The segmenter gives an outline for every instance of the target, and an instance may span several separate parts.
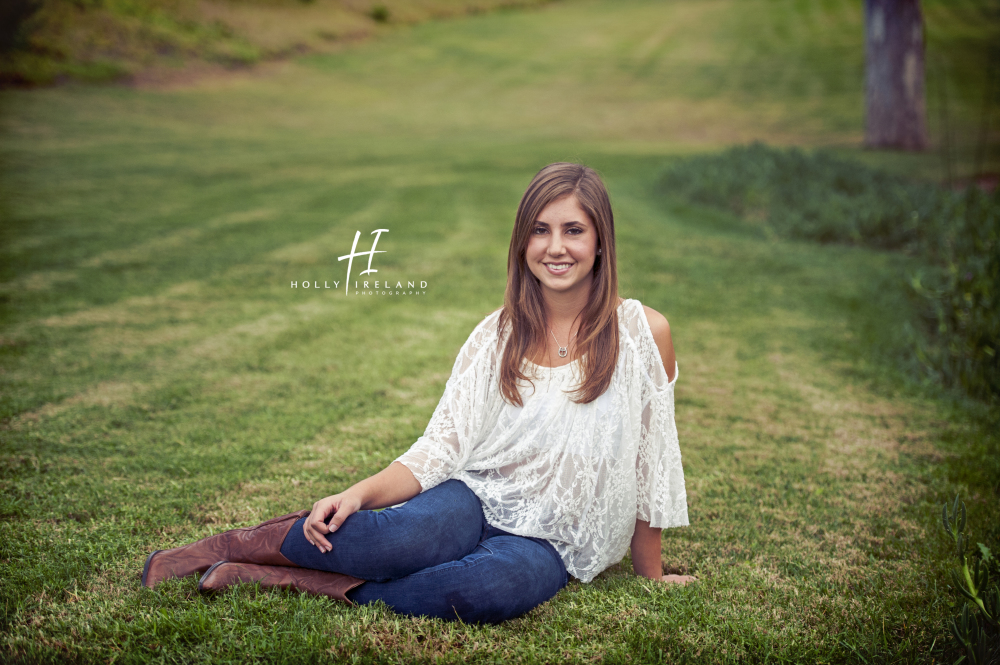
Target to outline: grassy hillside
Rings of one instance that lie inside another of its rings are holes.
[[[602,35],[586,18],[580,36],[592,35],[602,46],[582,53],[607,99],[619,95],[633,103],[633,118],[662,123],[657,131],[686,143],[718,145],[757,138],[760,131],[779,143],[813,143],[857,145],[863,123],[863,14],[856,6],[833,0],[790,6],[783,2],[753,2],[754,11],[732,10],[728,0],[666,0],[652,16],[637,17],[631,12],[600,13],[608,32]],[[540,6],[553,0],[11,0],[9,7],[36,8],[17,30],[0,39],[0,85],[42,85],[73,80],[130,82],[142,86],[180,84],[306,53],[338,51],[403,25],[500,9]],[[934,149],[921,163],[879,154],[872,158],[883,165],[939,179],[1000,172],[1000,99],[987,83],[999,66],[990,45],[1000,42],[1000,0],[924,0],[928,120]],[[519,52],[504,53],[503,44],[487,35],[488,49],[516,59]],[[581,63],[567,63],[555,56],[571,76]],[[637,18],[650,24],[627,25]]]
[[[95,81],[112,80],[159,80],[181,68],[193,69],[242,67],[307,51],[329,51],[385,31],[388,26],[477,13],[499,9],[542,4],[551,0],[10,0],[9,16],[23,19],[16,28],[12,19],[6,28],[12,51],[0,54],[0,84],[40,85],[70,78]]]
[[[913,308],[894,286],[910,259],[864,248],[825,247],[767,236],[727,213],[686,205],[657,190],[657,177],[678,156],[757,138],[780,144],[826,145],[902,173],[938,177],[938,157],[861,153],[860,8],[854,0],[807,3],[792,0],[580,1],[403,27],[339,52],[303,54],[263,71],[162,88],[76,85],[0,92],[0,627],[0,660],[19,662],[311,662],[345,660],[364,662],[939,662],[945,657],[949,548],[939,532],[940,502],[962,492],[974,538],[1000,551],[996,491],[996,414],[930,386],[909,385],[894,368],[901,326]],[[200,597],[191,578],[149,592],[137,585],[148,552],[302,507],[382,468],[423,433],[459,347],[477,321],[502,302],[507,245],[518,198],[538,167],[562,159],[585,161],[605,174],[615,208],[623,292],[668,316],[678,352],[677,417],[693,524],[663,534],[664,562],[701,576],[698,585],[673,589],[637,579],[626,560],[588,585],[575,583],[527,616],[495,629],[402,618],[381,607],[351,609],[312,597],[243,588],[216,598]],[[979,3],[925,3],[939,34],[965,35],[951,58],[963,132],[974,133],[974,55],[990,34]],[[368,296],[290,287],[291,282],[340,280],[353,234],[383,227],[379,278],[427,281],[422,296]]]

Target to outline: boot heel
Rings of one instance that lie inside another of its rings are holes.
[[[147,585],[147,579],[151,563],[154,556],[164,550],[156,550],[147,556],[142,573],[141,578],[141,586],[148,586],[148,588],[153,588],[152,585]]]
[[[198,591],[204,593],[213,593],[219,590],[205,586],[208,579],[217,568],[222,565],[228,563],[225,561],[219,561],[211,566],[200,578],[198,584]]]

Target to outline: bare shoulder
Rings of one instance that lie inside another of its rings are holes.
[[[667,372],[668,378],[672,381],[674,377],[676,358],[672,340],[670,326],[665,316],[653,308],[643,305],[644,312],[651,332],[660,353],[664,368]]]
[[[668,321],[664,315],[649,306],[643,305],[644,312],[651,331],[658,344],[661,339],[669,340],[670,334],[670,327]]]

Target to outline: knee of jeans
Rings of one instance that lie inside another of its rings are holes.
[[[463,500],[473,502],[479,506],[479,500],[475,493],[462,481],[455,479],[450,479],[442,483],[437,487],[441,490],[455,495],[455,500]]]
[[[438,503],[439,508],[435,513],[439,515],[447,513],[452,529],[455,525],[454,520],[461,520],[463,524],[468,520],[474,520],[477,526],[485,525],[485,517],[479,497],[464,483],[456,479],[451,479],[434,488],[429,492],[435,492],[434,502]]]

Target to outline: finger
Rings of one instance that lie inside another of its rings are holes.
[[[314,506],[310,514],[307,518],[306,523],[307,527],[312,531],[319,534],[323,534],[328,533],[324,523],[333,508],[324,502],[317,502]]]
[[[681,585],[685,585],[690,582],[697,581],[697,578],[690,576],[675,575],[671,574],[672,575],[665,575],[661,578],[664,582]]]
[[[329,532],[334,532],[341,527],[346,520],[354,511],[346,507],[343,507],[335,512],[329,523]]]
[[[316,510],[307,517],[304,525],[304,529],[307,537],[314,545],[317,537],[322,535],[322,532],[316,527],[320,524],[322,524],[320,515],[318,515]]]
[[[326,538],[315,528],[315,524],[310,524],[308,521],[305,528],[306,530],[306,537],[309,542],[318,548],[322,553],[330,550],[330,545]]]

